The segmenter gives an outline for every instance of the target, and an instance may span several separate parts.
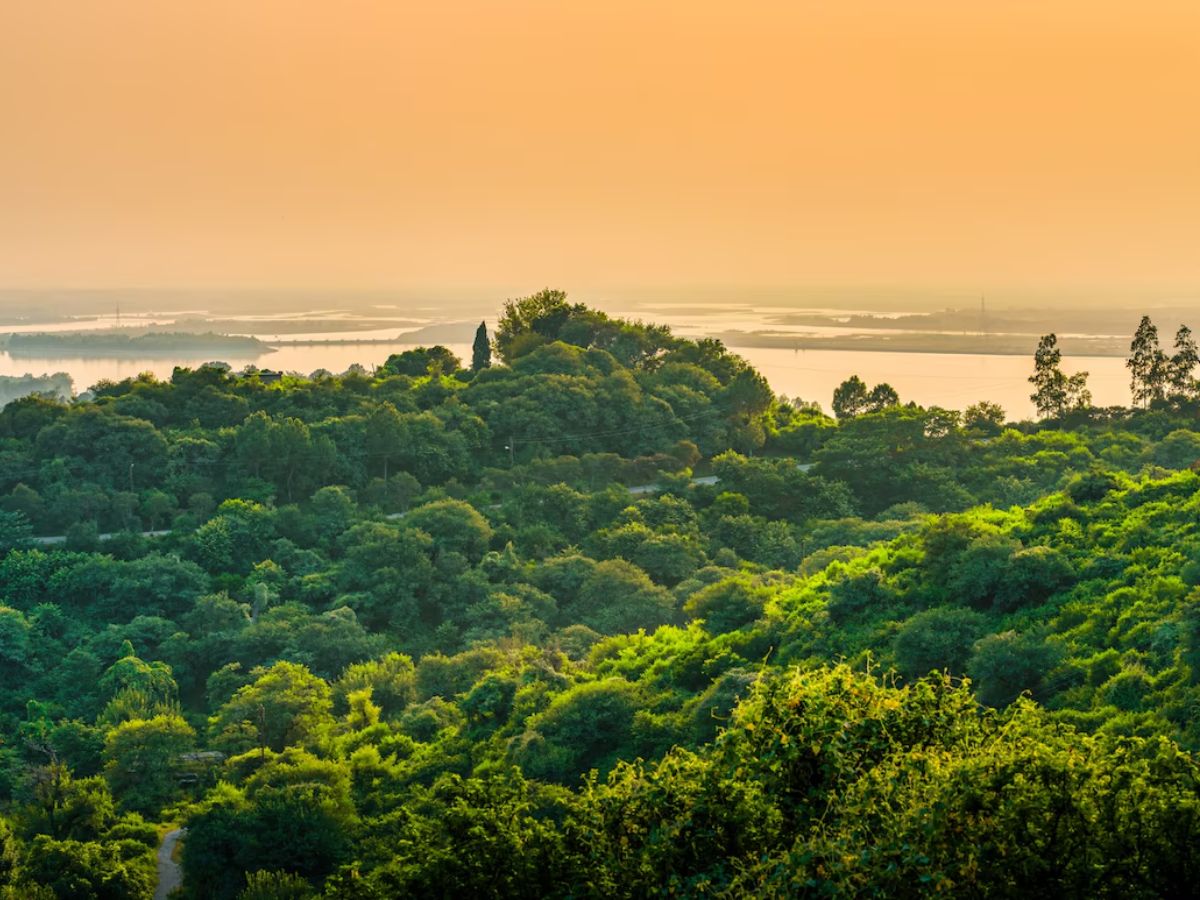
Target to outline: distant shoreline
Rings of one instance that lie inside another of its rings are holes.
[[[32,358],[74,355],[79,358],[168,358],[194,354],[234,354],[244,357],[255,357],[275,352],[275,348],[253,337],[214,334],[174,333],[156,333],[136,334],[105,332],[74,332],[70,333],[12,333],[0,336],[0,348],[14,358]]]
[[[861,334],[829,337],[751,334],[740,332],[718,332],[711,335],[730,348],[762,349],[850,351],[920,354],[990,355],[1001,356],[1033,356],[1039,339],[1035,336],[1019,335],[946,335],[918,334],[895,335]],[[1058,344],[1064,356],[1122,358],[1128,356],[1128,347],[1122,339],[1062,337]]]

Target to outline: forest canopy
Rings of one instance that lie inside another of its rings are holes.
[[[1014,423],[984,397],[964,412],[905,404],[891,387],[847,379],[831,419],[812,404],[775,396],[759,373],[717,341],[680,339],[666,328],[613,318],[550,290],[506,304],[494,336],[482,325],[468,362],[437,346],[394,355],[375,370],[276,378],[216,365],[98,384],[83,398],[24,396],[0,410],[0,837],[0,898],[151,898],[157,882],[155,855],[165,833],[180,835],[184,898],[803,896],[1187,896],[1198,877],[1200,682],[1200,437],[1185,340],[1165,369],[1145,328],[1133,377],[1150,386],[1133,408],[1094,409],[1060,369],[1055,342],[1043,340],[1033,374],[1048,403],[1043,420]]]

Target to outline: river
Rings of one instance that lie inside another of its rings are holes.
[[[1001,404],[1013,419],[1033,416],[1028,378],[1032,370],[1032,357],[970,354],[908,353],[855,350],[798,350],[774,348],[733,347],[765,376],[776,393],[818,402],[827,410],[834,388],[846,378],[855,373],[871,386],[885,380],[897,390],[903,401],[959,409],[984,399]],[[0,352],[0,375],[42,374],[63,371],[72,376],[77,390],[83,390],[103,379],[119,380],[148,371],[167,379],[176,365],[197,366],[207,358],[114,359],[110,358],[30,357],[13,358]],[[381,363],[390,355],[415,345],[397,340],[393,343],[357,344],[283,345],[277,351],[257,357],[226,359],[236,370],[248,365],[307,374],[322,368],[338,374],[356,362],[370,368]],[[1064,368],[1069,374],[1082,369],[1090,373],[1089,384],[1096,406],[1129,404],[1128,374],[1122,359],[1110,357],[1064,358]],[[470,360],[469,344],[448,345],[461,359]],[[343,340],[350,335],[329,335]]]

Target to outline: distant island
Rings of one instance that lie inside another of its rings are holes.
[[[89,357],[168,357],[192,354],[228,354],[240,357],[252,357],[274,352],[274,348],[254,337],[208,333],[147,333],[120,331],[11,334],[0,338],[0,347],[14,357],[73,355]]]
[[[737,348],[769,348],[799,350],[869,351],[905,353],[978,354],[1027,356],[1036,348],[1038,336],[1029,334],[994,333],[894,332],[875,331],[837,335],[827,335],[773,331],[749,331],[727,330],[708,335],[720,339],[726,346]],[[1064,353],[1073,356],[1121,357],[1128,353],[1128,338],[1081,335],[1070,335],[1061,337],[1059,344]]]
[[[731,329],[712,333],[729,347],[819,350],[1022,355],[1032,354],[1040,336],[1053,331],[1058,335],[1060,350],[1070,356],[1124,357],[1129,351],[1129,336],[1136,326],[1138,315],[1125,309],[1097,310],[1056,310],[1052,314],[1043,309],[1003,309],[987,311],[982,304],[977,308],[946,309],[942,311],[892,314],[806,310],[776,312],[764,315],[763,328]],[[1155,315],[1168,321],[1181,322],[1195,316],[1195,309],[1185,306],[1155,308]]]

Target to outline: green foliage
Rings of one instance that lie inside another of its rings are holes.
[[[577,602],[566,612],[575,620],[602,633],[609,634],[654,628],[675,619],[674,604],[670,595],[665,589],[654,584],[642,569],[620,559],[613,559],[597,564],[580,586]]]
[[[1029,379],[1036,389],[1030,398],[1041,416],[1062,416],[1072,411],[1088,408],[1091,402],[1091,395],[1086,386],[1088,372],[1080,372],[1067,377],[1060,369],[1061,352],[1057,347],[1056,335],[1051,334],[1041,337],[1035,356],[1035,372]]]
[[[981,636],[987,623],[983,616],[970,610],[947,607],[939,607],[918,613],[906,621],[896,636],[893,646],[897,669],[908,678],[918,678],[935,671],[946,671],[952,674],[963,674],[973,646]]]
[[[889,385],[885,383],[878,384],[868,391],[865,383],[855,374],[839,385],[834,392],[831,406],[838,419],[850,418],[867,412],[879,412],[889,407],[898,405],[900,401],[897,392]]]
[[[209,727],[215,743],[233,750],[248,749],[254,746],[280,751],[293,744],[302,744],[316,738],[322,728],[331,721],[332,703],[328,684],[313,675],[304,667],[293,663],[280,662],[260,673],[253,683],[241,687],[210,721]]]
[[[555,896],[561,892],[567,861],[564,856],[560,831],[552,817],[563,802],[549,792],[538,790],[515,772],[502,772],[487,778],[465,780],[451,775],[441,779],[413,805],[420,811],[405,822],[397,847],[398,854],[370,878],[372,886],[386,896],[519,898],[533,896]]]
[[[428,375],[452,375],[461,368],[461,362],[445,347],[439,345],[428,348],[422,347],[389,356],[381,368],[387,375],[401,375],[415,378]]]
[[[1157,329],[1148,316],[1143,316],[1131,343],[1127,365],[1131,374],[1131,392],[1134,404],[1149,406],[1152,401],[1164,399],[1168,389],[1171,372],[1169,359],[1159,346]]]
[[[770,593],[767,589],[753,584],[751,579],[744,575],[725,579],[709,585],[690,595],[684,605],[684,611],[691,617],[703,619],[708,630],[715,634],[736,630],[760,617]]]
[[[1034,634],[1019,634],[1009,631],[1001,634],[988,636],[977,643],[967,665],[968,672],[975,683],[981,701],[992,706],[1003,706],[1012,702],[1022,693],[1029,692],[1036,698],[1042,695],[1047,675],[1061,657],[1060,649]]]
[[[144,844],[126,840],[107,842],[83,842],[72,840],[56,840],[40,834],[29,847],[21,876],[32,885],[49,888],[56,897],[83,900],[150,900],[156,882],[153,855]]]
[[[547,709],[530,720],[528,729],[519,738],[513,748],[515,759],[530,777],[568,784],[592,769],[606,770],[616,762],[616,752],[628,737],[638,703],[635,689],[622,679],[609,679],[580,685],[557,697]]]
[[[843,385],[837,421],[803,402],[774,398],[761,377],[721,345],[610,317],[549,291],[507,305],[490,360],[484,329],[468,374],[439,347],[399,354],[374,374],[288,376],[278,383],[213,365],[99,385],[84,402],[19,401],[0,414],[0,761],[0,897],[145,896],[158,832],[182,823],[187,897],[596,896],[1125,896],[1188,895],[1194,883],[1195,750],[1200,747],[1199,492],[1191,335],[1180,332],[1161,398],[1138,410],[1084,410],[1083,384],[1062,374],[1054,340],[1043,341],[1035,375],[1049,421],[1010,424],[992,403],[958,412],[901,404],[888,386]],[[66,536],[66,543],[32,544],[31,534]]]
[[[192,895],[198,898],[235,898],[247,884],[246,874],[262,870],[286,872],[315,882],[326,878],[345,858],[353,822],[335,788],[319,782],[300,782],[277,787],[264,784],[245,795],[225,790],[211,806],[191,818],[182,856],[183,877]]]
[[[237,900],[305,900],[314,896],[312,887],[306,879],[291,873],[280,871],[260,871],[246,874],[246,886],[238,896]]]
[[[406,518],[406,524],[429,534],[434,540],[439,553],[456,552],[475,562],[479,561],[488,547],[493,532],[484,517],[469,504],[458,500],[441,500],[421,506],[411,511]]]
[[[181,717],[161,715],[147,720],[136,719],[123,722],[107,734],[104,748],[105,776],[113,793],[125,808],[143,813],[156,813],[176,794],[179,764],[182,754],[189,752],[194,744],[195,732]]]

